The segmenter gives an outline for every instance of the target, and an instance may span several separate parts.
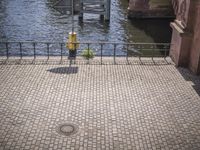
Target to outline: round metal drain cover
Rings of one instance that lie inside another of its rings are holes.
[[[76,124],[70,123],[67,123],[59,125],[57,130],[59,134],[66,135],[64,136],[69,136],[73,135],[78,132],[78,126]]]

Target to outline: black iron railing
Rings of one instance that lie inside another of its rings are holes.
[[[101,57],[101,63],[104,56],[108,56],[113,57],[114,63],[117,56],[118,57],[126,57],[128,60],[128,57],[161,57],[167,57],[169,54],[170,44],[168,43],[127,43],[107,42],[81,42],[77,43],[72,43],[76,45],[78,44],[80,48],[77,48],[77,55],[79,56],[84,49],[93,49],[95,52],[95,56]],[[47,60],[51,56],[60,56],[61,60],[62,60],[64,56],[68,56],[68,50],[66,47],[66,43],[62,42],[40,42],[30,41],[18,42],[14,42],[8,41],[10,42],[0,42],[0,56],[4,56],[8,59],[12,56],[17,56],[21,58],[21,59],[26,56],[33,56],[35,60],[37,56],[47,56]]]

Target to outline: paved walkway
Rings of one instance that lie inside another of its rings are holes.
[[[0,66],[0,150],[39,149],[43,150],[72,149],[84,149],[88,150],[99,149],[111,149],[148,150],[152,149],[175,150],[200,150],[200,78],[192,75],[186,69],[177,69],[173,64],[155,64],[151,62],[145,64],[119,65],[84,65],[78,64],[69,69],[66,65],[51,64],[22,64],[2,63]],[[69,136],[60,133],[59,128],[68,133],[74,128],[70,127],[60,128],[58,126],[66,123],[72,123],[78,126],[75,134]]]

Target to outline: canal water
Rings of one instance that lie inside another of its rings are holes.
[[[0,41],[40,41],[65,42],[72,27],[71,16],[61,14],[50,6],[57,0],[0,0]],[[170,42],[171,36],[171,29],[169,25],[170,20],[166,20],[162,19],[158,20],[128,20],[127,15],[128,0],[111,0],[111,18],[110,23],[100,20],[99,16],[90,14],[84,14],[84,18],[82,24],[78,19],[78,15],[75,15],[75,31],[77,32],[79,41],[99,41],[122,42],[138,42],[163,43]],[[38,54],[45,54],[42,49],[38,49]],[[16,48],[12,48],[14,49],[9,52],[15,54]],[[33,53],[26,50],[25,54]],[[108,50],[104,53],[110,54]],[[9,46],[10,50],[11,48],[16,46]],[[119,50],[118,54],[123,52]]]

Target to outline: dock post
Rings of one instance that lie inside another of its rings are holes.
[[[79,15],[79,19],[82,20],[83,20],[83,0],[80,0],[79,3],[79,8],[80,6],[79,11],[80,11]]]
[[[104,0],[105,4],[104,6],[105,8],[105,19],[106,21],[110,21],[110,12],[111,4],[111,0]]]

